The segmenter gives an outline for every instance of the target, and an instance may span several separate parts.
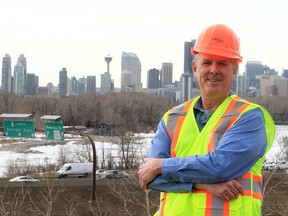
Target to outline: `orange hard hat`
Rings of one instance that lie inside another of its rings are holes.
[[[239,50],[240,44],[239,40],[237,36],[232,29],[231,29],[225,25],[221,24],[217,24],[208,27],[200,34],[197,41],[196,42],[195,46],[191,48],[191,54],[194,55],[197,53],[202,53],[226,57],[236,59],[239,64],[242,60],[242,57]]]

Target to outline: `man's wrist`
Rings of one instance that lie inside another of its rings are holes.
[[[193,185],[193,189],[206,189],[205,186],[205,184],[195,183]]]
[[[158,162],[155,167],[155,172],[157,175],[162,173],[162,166],[164,159],[158,159]]]

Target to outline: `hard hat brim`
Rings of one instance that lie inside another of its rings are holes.
[[[193,46],[191,49],[191,53],[194,57],[197,53],[200,53],[212,55],[225,57],[233,59],[237,59],[236,60],[238,64],[242,62],[242,56],[241,56],[237,53],[229,52],[229,50],[225,50],[217,48],[214,48],[213,51],[209,50],[208,50],[203,47],[198,46],[197,49],[197,51]]]

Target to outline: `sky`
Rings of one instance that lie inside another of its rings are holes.
[[[121,57],[122,51],[135,53],[141,62],[143,87],[146,88],[147,70],[154,68],[161,69],[162,62],[173,62],[173,80],[178,80],[183,72],[184,54],[184,42],[197,38],[201,31],[210,25],[218,23],[226,24],[233,29],[240,39],[243,61],[240,66],[240,75],[245,71],[245,65],[247,61],[260,61],[265,65],[276,70],[281,76],[283,68],[288,68],[288,29],[286,25],[288,18],[288,0],[282,0],[269,1],[265,0],[243,0],[239,1],[223,0],[123,0],[7,0],[1,0],[0,15],[0,58],[4,57],[6,53],[10,55],[12,60],[12,74],[20,54],[24,54],[27,61],[27,72],[39,76],[39,86],[46,86],[50,81],[56,86],[59,82],[59,71],[63,68],[67,68],[68,76],[79,78],[96,75],[96,87],[100,86],[101,75],[106,71],[107,67],[104,57],[108,55],[113,57],[110,67],[110,72],[116,87],[120,87],[121,79]]]

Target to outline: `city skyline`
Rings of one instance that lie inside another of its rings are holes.
[[[75,79],[79,80],[94,76],[96,80],[95,80],[96,88],[101,88],[101,83],[103,83],[103,76],[105,76],[109,75],[110,79],[112,79],[113,85],[113,89],[114,87],[120,89],[121,89],[121,86],[114,86],[114,82],[113,78],[110,73],[105,72],[99,75],[100,76],[92,75],[82,76],[78,77],[74,75],[70,75],[67,70],[67,68],[63,68],[57,72],[58,74],[58,79],[56,83],[51,82],[53,81],[48,81],[46,85],[39,85],[39,87],[45,87],[51,84],[52,83],[54,87],[56,87],[61,83],[60,79],[61,79],[59,75],[63,69],[67,72],[65,76],[70,79],[70,80]],[[148,83],[148,78],[147,76],[151,70],[156,69],[160,71],[160,73],[165,73],[165,67],[169,64],[171,68],[170,75],[169,74],[171,80],[167,83],[172,83],[180,81],[181,83],[181,77],[179,80],[175,79],[174,80],[173,63],[171,63],[163,62],[161,67],[159,68],[152,68],[145,72],[145,76],[144,80],[141,80],[141,83],[145,82]],[[261,61],[248,61],[244,63],[241,63],[245,66],[252,63],[259,64],[264,67],[267,67],[270,71],[270,69],[278,73],[278,76],[282,76],[282,72],[288,73],[287,72],[287,68],[282,71],[278,71],[268,65],[262,63],[264,62]],[[11,77],[13,77],[18,64],[19,64],[19,59],[24,58],[25,60],[25,65],[26,63],[26,58],[24,54],[20,54],[18,58],[17,62],[14,67],[11,63]],[[5,56],[3,56],[2,66],[6,67],[6,62],[3,66],[4,61],[7,57],[8,56],[9,58],[9,54],[5,54]],[[36,74],[27,72],[29,73],[26,73],[32,75],[39,77],[37,78],[37,82],[39,83],[40,76]],[[135,55],[137,59],[137,57],[136,53],[130,53],[130,55]],[[100,80],[100,84],[97,85],[96,79],[97,80]],[[142,86],[143,89],[148,88],[148,86]],[[238,73],[238,75],[244,75],[244,73]],[[0,85],[0,89],[6,87]],[[0,77],[0,81],[1,80],[3,72],[2,70],[2,73]],[[108,66],[106,61],[107,68],[108,70]],[[184,76],[184,73],[180,74]],[[191,68],[191,70],[189,73],[193,70]],[[121,80],[122,78],[123,80],[123,74],[122,76]],[[287,74],[285,74],[286,78]],[[160,80],[161,76],[159,76]],[[162,83],[166,83],[164,82],[162,81]],[[248,71],[243,71],[246,72]]]
[[[104,57],[107,64],[107,72],[101,75],[101,87],[96,90],[96,76],[89,76],[80,78],[72,77],[68,77],[66,67],[59,71],[59,86],[53,86],[51,82],[45,87],[39,87],[39,77],[31,73],[26,73],[27,60],[24,54],[20,55],[17,63],[14,68],[14,77],[9,78],[11,70],[11,61],[10,56],[6,54],[2,62],[2,77],[5,82],[2,82],[1,91],[6,92],[11,92],[20,95],[45,95],[56,96],[81,95],[88,93],[97,93],[104,94],[111,91],[119,92],[120,88],[114,89],[114,81],[109,73],[109,63],[112,57]],[[173,67],[173,63],[163,63],[161,71],[155,68],[147,72],[147,83],[149,83],[149,87],[142,89],[139,78],[141,66],[137,54],[122,52],[121,75],[121,91],[132,92],[144,92],[167,98],[170,101],[185,101],[198,94],[199,92],[197,83],[192,76],[190,68],[186,68],[179,82],[172,83]],[[267,65],[263,65],[260,61],[247,61],[245,65],[245,75],[238,74],[237,78],[233,82],[232,90],[241,97],[271,96],[288,96],[288,69],[285,69],[282,76],[278,76],[278,72]],[[185,43],[185,66],[191,65],[192,57],[190,53],[191,47],[193,47],[193,43]],[[11,89],[8,87],[11,79]]]
[[[259,61],[278,71],[281,76],[282,69],[288,67],[287,57],[288,53],[288,34],[286,29],[281,25],[287,18],[286,8],[288,8],[288,1],[279,0],[271,5],[271,1],[262,1],[258,0],[252,1],[244,0],[236,4],[229,1],[200,1],[194,2],[186,0],[172,1],[167,0],[149,1],[134,1],[130,0],[118,1],[113,0],[106,2],[87,0],[82,1],[76,0],[68,1],[58,1],[54,0],[46,1],[26,0],[28,1],[12,0],[3,2],[1,7],[0,20],[2,33],[0,44],[0,54],[3,58],[7,52],[11,57],[14,67],[20,54],[24,54],[27,59],[27,73],[33,73],[39,77],[39,86],[45,86],[49,82],[58,85],[58,72],[63,68],[67,68],[68,76],[85,77],[95,75],[97,80],[96,86],[100,86],[100,75],[106,72],[107,65],[103,57],[109,55],[114,58],[110,65],[110,73],[115,82],[115,87],[119,87],[121,79],[121,55],[122,51],[137,53],[142,66],[141,79],[144,87],[146,87],[146,76],[149,69],[155,68],[160,69],[163,62],[173,62],[173,80],[179,80],[184,68],[183,64],[184,52],[184,42],[194,40],[204,28],[215,23],[224,23],[234,29],[241,41],[241,51],[243,58],[239,72],[243,74],[246,61]]]

